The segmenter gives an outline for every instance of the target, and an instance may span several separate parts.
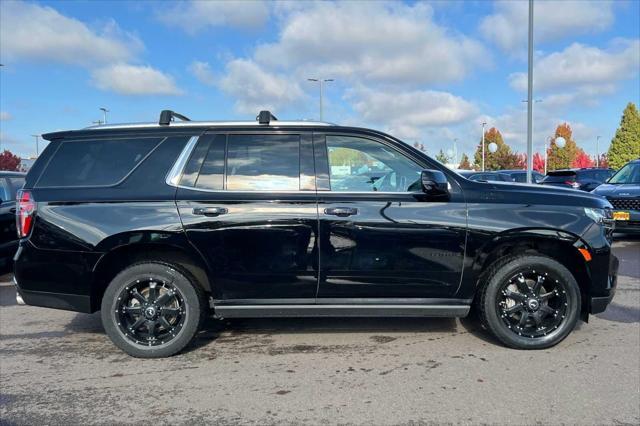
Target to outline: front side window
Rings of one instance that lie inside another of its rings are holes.
[[[628,163],[619,170],[607,183],[614,184],[636,184],[640,183],[640,163]]]
[[[326,135],[326,141],[328,154],[331,190],[337,192],[409,192],[420,188],[420,178],[422,167],[395,150],[373,140],[348,136],[338,136]]]

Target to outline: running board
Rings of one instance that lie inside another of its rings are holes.
[[[467,315],[470,309],[470,305],[233,305],[219,305],[214,308],[216,317],[231,318],[291,317],[463,317]]]

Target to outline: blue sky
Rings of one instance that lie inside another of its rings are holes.
[[[420,141],[431,155],[456,143],[459,152],[471,154],[480,137],[482,121],[498,128],[515,151],[526,151],[526,41],[527,1],[337,2],[184,1],[180,2],[70,1],[27,2],[4,0],[0,1],[0,116],[0,144],[24,157],[35,153],[34,133],[84,127],[101,118],[100,106],[110,108],[109,122],[156,121],[161,109],[174,109],[194,119],[252,119],[260,109],[270,108],[281,119],[318,119],[318,89],[307,77],[334,78],[325,89],[325,120],[341,124],[365,126],[387,131],[409,142]],[[596,138],[599,134],[601,151],[607,149],[627,102],[640,103],[640,1],[537,1],[536,6],[535,98],[534,141],[534,150],[541,151],[545,139],[561,122],[571,123],[577,143],[593,156]]]

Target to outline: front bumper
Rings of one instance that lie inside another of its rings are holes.
[[[617,283],[617,276],[619,265],[619,261],[617,257],[612,254],[610,256],[609,269],[606,280],[607,280],[606,287],[605,289],[600,291],[598,295],[591,296],[589,302],[589,313],[594,314],[604,312],[613,299],[616,291]]]
[[[615,220],[615,231],[619,232],[640,233],[640,210],[625,210],[613,209],[614,212],[620,211],[629,212],[629,221]]]

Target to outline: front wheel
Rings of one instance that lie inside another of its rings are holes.
[[[574,328],[579,316],[581,299],[578,284],[569,270],[557,261],[547,257],[536,255],[523,255],[508,258],[494,266],[487,275],[487,281],[481,291],[478,305],[481,321],[501,342],[510,347],[521,349],[541,349],[551,347],[563,340]]]
[[[203,323],[206,312],[205,298],[201,289],[186,273],[171,265],[159,262],[142,262],[130,266],[117,275],[108,286],[102,300],[101,315],[104,328],[113,343],[131,356],[145,358],[167,357],[176,354],[191,342]]]

